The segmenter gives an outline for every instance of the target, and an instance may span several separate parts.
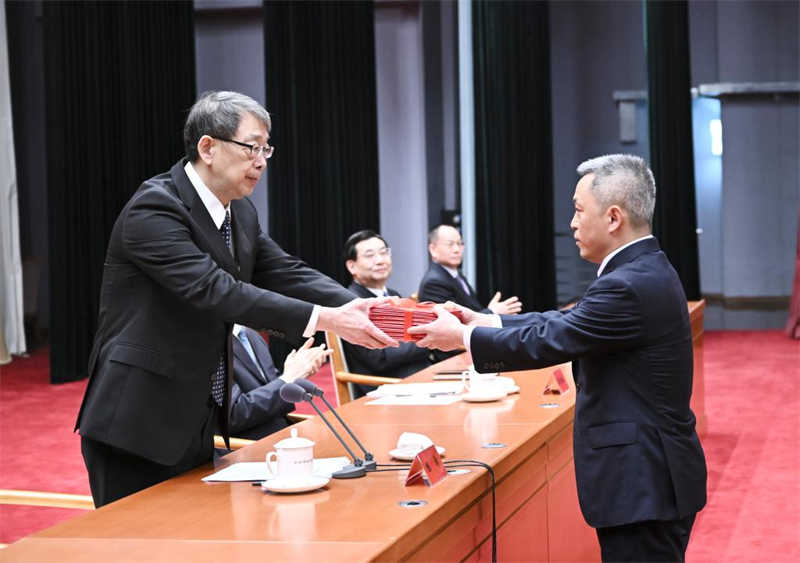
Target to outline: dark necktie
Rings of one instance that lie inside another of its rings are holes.
[[[221,406],[224,398],[227,379],[227,357],[226,359],[227,341],[219,358],[217,367],[211,378],[211,394],[217,405]],[[226,216],[220,228],[220,232],[229,250],[231,250],[231,221],[230,212],[226,210]]]

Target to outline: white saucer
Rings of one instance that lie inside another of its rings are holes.
[[[330,480],[328,477],[316,476],[312,476],[301,480],[288,480],[277,478],[270,479],[262,482],[261,487],[263,490],[277,493],[297,493],[315,490],[327,485]]]
[[[462,395],[462,400],[469,402],[490,402],[499,400],[506,397],[510,388],[507,387],[499,390],[494,390],[484,393],[475,393],[469,392]]]
[[[517,385],[512,385],[514,386],[509,386],[505,388],[505,390],[508,394],[512,394],[517,393],[520,391],[520,387]]]
[[[412,461],[421,450],[420,449],[404,448],[396,448],[389,451],[390,456],[395,459],[402,461]],[[444,447],[436,446],[436,449],[439,455],[443,455],[446,451]]]

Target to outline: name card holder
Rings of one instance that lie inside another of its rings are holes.
[[[566,378],[561,369],[556,369],[551,375],[545,387],[543,394],[546,395],[562,395],[569,391],[570,387]]]
[[[407,486],[422,482],[428,486],[432,486],[441,481],[447,474],[440,455],[433,444],[417,454],[412,462],[404,484]]]

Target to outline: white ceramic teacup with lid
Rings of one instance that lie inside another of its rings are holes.
[[[468,369],[462,372],[462,384],[464,388],[469,394],[476,395],[483,395],[496,393],[500,388],[498,385],[498,377],[497,373],[478,373],[472,365]]]
[[[292,428],[290,432],[291,436],[282,440],[275,444],[275,450],[267,453],[266,457],[267,467],[272,479],[278,478],[282,481],[294,481],[301,482],[307,480],[312,476],[313,462],[313,448],[315,444],[312,440],[298,436],[297,428]]]

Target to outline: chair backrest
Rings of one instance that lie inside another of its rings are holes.
[[[0,504],[9,505],[22,505],[65,508],[91,510],[95,508],[92,497],[88,495],[40,491],[22,490],[0,489]]]
[[[354,388],[352,383],[342,381],[337,377],[337,373],[349,371],[341,340],[339,336],[330,331],[325,331],[325,336],[327,345],[333,352],[331,358],[331,369],[334,380],[334,389],[336,393],[337,403],[340,405],[351,400],[354,395]]]

